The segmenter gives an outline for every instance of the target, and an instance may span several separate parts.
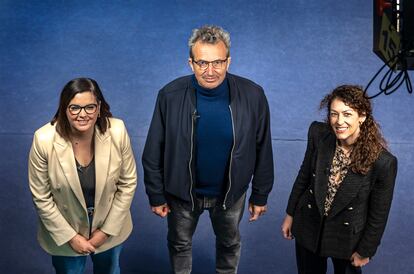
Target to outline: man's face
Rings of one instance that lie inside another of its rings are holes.
[[[224,42],[220,41],[215,44],[211,44],[205,43],[198,41],[193,45],[192,52],[194,57],[189,59],[189,64],[196,77],[198,84],[204,88],[209,89],[215,88],[221,84],[226,77],[226,73],[229,67],[230,63],[230,57],[227,58],[227,50]],[[207,67],[203,68],[206,64],[207,62]],[[204,64],[201,67],[200,64]]]

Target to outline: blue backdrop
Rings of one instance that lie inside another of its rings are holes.
[[[121,261],[124,273],[168,273],[169,266],[166,244],[166,220],[156,217],[150,212],[142,181],[142,168],[140,160],[157,92],[163,85],[177,77],[191,73],[187,63],[188,54],[187,41],[192,29],[205,24],[219,24],[231,33],[232,42],[230,71],[253,80],[264,87],[271,109],[273,141],[277,182],[270,196],[268,213],[258,221],[250,224],[245,216],[241,224],[243,245],[239,274],[295,273],[294,242],[282,240],[280,228],[288,196],[304,154],[307,129],[311,121],[323,119],[323,113],[318,112],[318,104],[323,95],[339,84],[352,83],[366,85],[383,62],[372,52],[372,1],[349,0],[345,1],[267,0],[245,1],[240,0],[212,1],[75,1],[53,0],[46,1],[0,0],[0,144],[0,197],[2,205],[0,209],[0,273],[52,273],[50,257],[38,246],[36,239],[36,214],[31,201],[27,177],[27,159],[33,132],[51,119],[56,110],[60,91],[67,81],[78,76],[92,77],[98,81],[115,116],[124,119],[131,136],[139,170],[139,185],[132,207],[135,228],[123,250]],[[364,273],[386,274],[393,273],[411,273],[414,266],[413,254],[414,240],[413,181],[414,123],[414,97],[403,88],[390,96],[380,96],[374,99],[374,112],[390,145],[390,149],[399,158],[399,170],[391,214],[380,249],[370,264],[364,268]],[[194,273],[214,273],[214,239],[211,226],[206,215],[201,219],[194,241]]]

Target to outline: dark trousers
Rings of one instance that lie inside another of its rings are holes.
[[[216,238],[216,273],[223,273],[233,274],[237,273],[237,269],[240,257],[241,245],[239,230],[239,224],[243,214],[246,194],[244,194],[232,207],[226,210],[222,210],[222,205],[218,203],[218,199],[209,197],[195,197],[195,207],[193,212],[183,201],[174,198],[169,201],[171,211],[168,215],[168,246],[173,273],[180,274],[187,274],[191,273],[192,267],[192,238],[196,228],[200,215],[208,209],[210,218]]]
[[[296,258],[297,262],[298,274],[327,274],[327,261],[328,257],[323,257],[316,254],[310,251],[302,246],[296,242]],[[356,267],[352,266],[351,261],[349,260],[335,258],[331,258],[333,263],[334,269],[334,274],[361,274],[362,272],[360,267]]]

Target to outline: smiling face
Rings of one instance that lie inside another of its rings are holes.
[[[196,78],[199,85],[207,89],[211,89],[215,88],[221,84],[224,80],[231,61],[230,57],[227,58],[228,50],[225,45],[224,42],[220,41],[214,44],[206,43],[199,41],[194,44],[192,50],[193,58],[189,58],[189,64],[191,68],[194,73]],[[216,61],[219,60],[227,60],[218,68],[214,68],[211,62],[206,69],[202,69],[199,65],[193,62],[205,61],[208,62]]]
[[[341,100],[338,97],[332,100],[330,107],[329,118],[330,124],[337,138],[340,142],[342,146],[349,146],[353,144],[359,136],[360,130],[360,123],[363,123],[367,117],[365,115],[361,115],[354,109],[347,105]]]
[[[71,128],[73,134],[87,134],[93,132],[95,124],[97,120],[100,109],[100,105],[97,100],[93,93],[89,91],[84,91],[86,92],[77,93],[72,99],[69,103],[68,107],[66,110],[66,115]]]

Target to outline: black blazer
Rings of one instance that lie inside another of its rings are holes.
[[[333,159],[336,143],[336,137],[328,124],[314,121],[309,128],[307,148],[304,159],[294,185],[288,202],[287,213],[293,217],[292,233],[299,244],[315,253],[319,250],[318,255],[344,259],[349,259],[354,251],[365,257],[372,257],[375,253],[384,231],[390,209],[397,170],[397,159],[390,153],[384,150],[366,175],[358,174],[349,170],[339,188],[329,213],[323,223],[324,204],[327,191],[329,171]]]

